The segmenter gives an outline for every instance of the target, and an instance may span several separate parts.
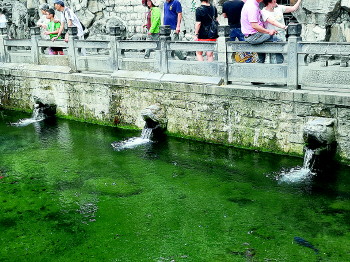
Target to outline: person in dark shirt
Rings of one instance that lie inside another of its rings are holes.
[[[180,29],[182,18],[182,6],[179,0],[166,0],[164,3],[164,25],[169,25],[171,30],[171,40],[174,41],[179,41],[180,37],[179,38]],[[176,55],[180,60],[184,60],[187,58],[180,51],[176,50],[177,51],[172,51],[172,56]]]
[[[197,41],[216,41],[216,40],[218,36],[214,38],[209,38],[208,32],[208,28],[212,22],[213,20],[217,20],[218,15],[216,7],[210,5],[209,0],[201,0],[201,6],[196,9],[196,17],[195,32],[195,36],[194,40]],[[212,62],[214,59],[213,52],[211,51],[207,51],[206,54],[208,62]],[[198,61],[204,61],[203,55],[203,51],[198,51],[196,52]]]
[[[244,41],[244,36],[241,31],[241,25],[240,21],[241,17],[241,11],[243,7],[244,3],[242,0],[227,0],[223,5],[223,7],[222,12],[224,17],[228,19],[228,23],[230,27],[230,40],[235,42],[236,38],[240,41]]]

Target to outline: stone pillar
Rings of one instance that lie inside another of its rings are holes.
[[[32,27],[30,28],[31,38],[31,49],[32,63],[35,64],[39,64],[39,53],[38,41],[40,38],[40,28],[38,27]]]
[[[299,46],[298,42],[301,41],[301,36],[300,38],[302,28],[301,24],[297,24],[291,23],[288,26],[288,32],[289,36],[288,41],[287,64],[288,65],[287,74],[287,84],[288,88],[293,89],[298,89],[300,88],[298,84],[298,46]]]
[[[217,40],[218,63],[218,68],[219,76],[223,78],[225,84],[229,83],[228,82],[228,69],[227,48],[227,42],[229,39],[230,31],[230,27],[227,25],[222,25],[224,26],[219,26],[218,30],[219,34],[219,38]]]
[[[120,26],[113,26],[109,28],[110,40],[110,52],[111,62],[113,69],[113,71],[115,71],[119,70],[119,57],[118,52],[119,46],[119,42],[121,39],[121,30]]]
[[[73,26],[69,27],[68,28],[68,36],[69,34],[68,43],[68,52],[69,62],[72,72],[76,72],[77,70],[77,52],[75,42],[77,39],[77,27]]]
[[[5,62],[7,61],[6,57],[6,53],[5,40],[6,39],[8,38],[7,33],[7,29],[5,28],[0,28],[0,62]]]
[[[347,55],[343,55],[341,56],[340,67],[348,67],[349,61],[350,59],[350,55],[348,53]]]
[[[169,72],[168,65],[168,45],[167,40],[168,42],[171,38],[170,35],[171,31],[170,26],[166,25],[167,26],[161,26],[160,29],[160,49],[159,51],[160,55],[158,56],[159,62],[159,71],[162,73],[167,73]]]

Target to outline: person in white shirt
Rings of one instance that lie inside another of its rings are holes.
[[[298,0],[293,6],[278,5],[276,1],[277,0],[262,0],[265,5],[261,12],[263,20],[265,23],[265,28],[268,29],[275,29],[278,33],[278,37],[279,37],[281,41],[286,41],[286,39],[285,35],[286,35],[285,31],[287,27],[285,24],[283,13],[290,13],[295,11],[299,8],[301,1],[302,0]]]
[[[65,26],[73,26],[77,27],[78,32],[77,33],[78,38],[82,40],[84,39],[84,31],[81,23],[79,19],[76,15],[70,8],[66,7],[65,6],[64,2],[60,0],[56,0],[54,3],[54,6],[56,10],[63,13],[63,15],[61,21],[61,27],[58,36],[60,36]],[[65,41],[68,42],[68,33],[66,33],[65,37]],[[56,37],[53,41],[57,39]]]
[[[7,24],[7,20],[5,15],[1,9],[0,12],[0,28],[6,28]]]
[[[47,25],[50,21],[50,20],[46,18],[47,12],[49,8],[50,7],[46,4],[41,4],[39,8],[42,15],[38,21],[37,21],[36,25],[40,27],[41,29],[41,38],[44,39],[48,39],[50,38],[46,35],[44,33],[47,27]]]
[[[286,41],[286,31],[287,27],[284,20],[284,13],[290,13],[295,11],[300,7],[301,0],[299,0],[292,6],[278,5],[276,0],[263,0],[265,7],[261,11],[262,17],[264,24],[265,29],[273,29],[277,31],[277,34],[274,36],[276,41]],[[283,54],[271,54],[270,59],[270,63],[283,63]]]
[[[84,40],[84,30],[81,23],[79,19],[76,15],[70,8],[66,7],[65,6],[64,2],[60,0],[55,0],[54,3],[54,8],[58,11],[63,13],[63,15],[61,21],[61,26],[60,28],[57,36],[50,40],[55,41],[62,33],[65,26],[76,26],[78,31],[77,34],[79,40]],[[87,49],[83,48],[81,50],[80,49],[81,55],[85,56],[86,54],[86,50]],[[68,39],[69,35],[67,31],[64,38],[65,42],[68,42]]]

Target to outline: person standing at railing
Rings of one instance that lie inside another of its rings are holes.
[[[1,9],[0,10],[0,28],[6,28],[7,26],[7,20],[5,15]]]
[[[155,41],[159,40],[159,36],[161,20],[161,13],[159,7],[159,0],[147,0],[147,6],[150,8],[151,12],[151,26],[148,33],[148,40],[152,40]],[[151,49],[147,49],[145,52],[144,58],[149,58],[150,56]]]
[[[76,15],[70,8],[66,7],[63,1],[59,0],[55,0],[54,3],[54,8],[58,11],[62,13],[61,23],[61,27],[60,28],[57,36],[52,38],[51,40],[54,41],[60,37],[65,27],[66,26],[70,27],[73,26],[77,27],[78,32],[77,33],[78,39],[80,40],[84,40],[84,30],[82,25],[79,19]],[[68,42],[69,35],[67,31],[64,38],[65,42]],[[86,55],[86,51],[84,47],[83,49],[82,47],[81,52],[82,55]]]
[[[299,0],[292,6],[278,5],[276,0],[263,0],[265,7],[261,10],[263,20],[267,29],[275,29],[278,33],[276,36],[278,41],[286,41],[286,31],[287,27],[285,24],[283,13],[290,13],[295,11],[300,7],[301,0]],[[283,63],[283,54],[271,54],[271,63]]]
[[[251,44],[260,44],[267,41],[273,41],[273,36],[278,32],[274,29],[268,29],[264,28],[264,25],[262,19],[261,11],[258,4],[264,0],[247,0],[242,9],[241,16],[241,28],[242,32],[245,36],[245,41]],[[264,63],[265,59],[265,53],[258,53],[258,63]]]
[[[228,24],[230,28],[230,41],[235,41],[236,39],[240,41],[245,41],[244,35],[241,30],[241,12],[245,2],[245,0],[229,0],[223,3],[222,9],[222,13],[223,17],[228,19]],[[251,63],[255,62],[256,53],[246,52],[237,52],[233,54],[232,59],[239,63]]]
[[[180,28],[182,19],[182,7],[181,3],[177,0],[166,0],[164,4],[164,22],[163,20],[164,25],[169,25],[171,29],[171,40],[174,41],[178,41],[179,39]],[[181,60],[185,60],[186,58],[181,51],[175,51],[171,53],[174,55],[174,54]]]
[[[218,37],[218,35],[212,36],[209,35],[210,25],[211,27],[212,22],[217,21],[218,15],[216,7],[212,6],[209,1],[210,0],[201,0],[201,6],[196,9],[195,35],[194,40],[197,41],[216,41]],[[209,62],[213,62],[214,58],[214,55],[212,51],[207,51],[206,54],[208,63]],[[203,55],[203,51],[196,51],[197,59],[199,61],[204,61]]]
[[[148,10],[145,14],[145,24],[142,26],[147,30],[147,34],[148,32],[151,27],[151,10],[147,5],[147,0],[142,0],[142,5],[148,8]]]
[[[43,4],[39,7],[41,14],[42,14],[40,18],[37,22],[36,25],[40,27],[41,29],[41,35],[42,39],[48,39],[48,36],[44,34],[45,31],[49,22],[49,21],[46,16],[47,16],[47,12],[49,8],[48,4]]]
[[[241,30],[241,25],[240,21],[241,17],[241,12],[244,5],[244,2],[241,0],[229,0],[225,2],[224,3],[222,7],[222,16],[228,19],[228,23],[230,27],[230,41],[235,41],[237,37],[238,41],[245,41],[244,36]]]
[[[40,18],[37,22],[36,25],[44,29],[46,29],[46,27],[49,21],[47,18],[47,12],[49,8],[48,4],[44,4],[40,5],[39,9],[41,13],[41,17]]]
[[[55,22],[54,15],[55,17],[55,10],[53,9],[49,9],[47,10],[47,14],[46,16],[49,21],[46,28],[47,28],[47,31],[44,32],[44,34],[49,36],[51,40],[53,37],[57,37],[61,25],[59,22]],[[49,50],[49,55],[58,55],[56,54],[62,55],[64,54],[63,51],[62,47],[50,47]],[[58,39],[61,39],[61,36],[59,36]]]

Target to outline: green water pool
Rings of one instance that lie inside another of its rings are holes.
[[[139,136],[140,132],[124,130],[59,119],[48,120],[21,127],[12,126],[8,124],[29,116],[23,113],[1,110],[0,118],[0,261],[162,261],[292,261],[350,261],[350,168],[341,165],[329,172],[330,179],[293,183],[281,183],[274,177],[283,170],[302,165],[302,159],[263,153],[173,138],[167,138],[156,143],[148,143],[135,148],[118,151],[113,150],[111,143]],[[317,255],[313,249],[297,244],[293,239],[297,236],[303,238],[320,251]]]

